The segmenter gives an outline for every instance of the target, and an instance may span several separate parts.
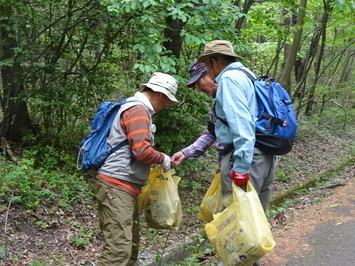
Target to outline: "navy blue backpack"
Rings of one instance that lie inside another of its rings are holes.
[[[253,81],[257,98],[258,106],[258,118],[256,122],[256,142],[255,147],[256,147],[267,154],[280,155],[284,155],[292,150],[293,143],[296,136],[298,125],[290,97],[285,89],[277,82],[273,79],[267,76],[263,76],[256,79],[248,72],[243,69],[237,68],[244,73]]]
[[[111,126],[120,108],[123,104],[127,102],[125,98],[121,98],[119,102],[105,102],[101,103],[91,123],[91,133],[86,136],[79,144],[79,149],[77,161],[77,168],[82,171],[86,172],[90,170],[98,170],[109,156],[109,155],[113,153],[124,146],[128,144],[128,139],[122,142],[114,148],[110,149],[107,143],[107,138],[108,138]]]

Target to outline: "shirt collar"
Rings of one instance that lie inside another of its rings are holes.
[[[134,100],[135,98],[141,102],[147,107],[150,114],[151,115],[155,114],[154,108],[153,107],[149,100],[144,94],[140,92],[136,92],[133,97],[130,97]]]
[[[216,78],[217,79],[215,79],[218,84],[220,83],[222,76],[225,72],[230,70],[238,68],[243,66],[244,65],[240,62],[234,62],[230,64],[227,67],[222,70]]]

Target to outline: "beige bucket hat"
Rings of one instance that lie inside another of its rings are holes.
[[[202,62],[207,58],[216,55],[224,55],[231,56],[237,58],[241,60],[243,58],[235,54],[232,44],[228,41],[224,40],[215,40],[210,42],[205,45],[203,54],[198,58],[198,63]]]
[[[147,83],[140,84],[139,86],[142,91],[146,86],[156,92],[160,92],[165,94],[170,100],[172,104],[178,104],[178,102],[176,98],[175,97],[177,91],[178,85],[178,83],[176,79],[170,75],[159,72],[155,72]]]

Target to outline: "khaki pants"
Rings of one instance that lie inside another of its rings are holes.
[[[104,184],[97,180],[96,182],[97,188],[96,198],[98,202],[98,213],[100,224],[100,228],[103,235],[103,245],[102,252],[98,259],[97,264],[99,266],[128,266],[135,265],[138,258],[139,246],[139,216],[137,203],[137,199],[125,192],[113,188]]]

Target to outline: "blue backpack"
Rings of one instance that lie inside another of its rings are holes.
[[[256,122],[256,140],[255,147],[256,147],[267,154],[280,155],[284,155],[292,150],[293,143],[296,136],[298,125],[290,97],[285,89],[277,82],[273,79],[267,76],[263,76],[256,79],[246,70],[239,68],[237,69],[244,73],[253,81],[257,98],[258,108],[258,118]]]
[[[123,104],[127,102],[126,98],[122,98],[119,102],[105,102],[101,103],[91,123],[91,127],[92,131],[80,142],[79,146],[79,150],[77,160],[77,168],[82,171],[86,172],[90,170],[98,170],[109,156],[111,154],[128,144],[128,139],[125,140],[112,149],[110,149],[107,143],[107,139],[109,135],[110,130],[114,120],[120,108]]]

